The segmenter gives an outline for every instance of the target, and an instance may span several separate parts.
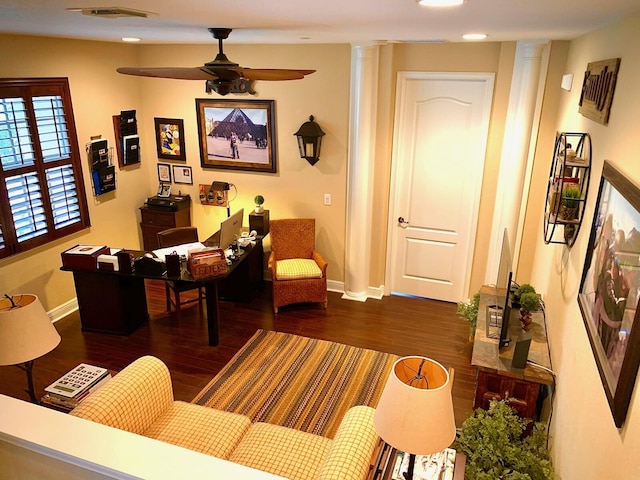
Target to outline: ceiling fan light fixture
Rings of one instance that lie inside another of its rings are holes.
[[[466,0],[416,0],[418,4],[422,6],[429,7],[450,7],[462,5]]]

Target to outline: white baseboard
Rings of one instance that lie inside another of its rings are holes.
[[[47,312],[53,323],[54,323],[75,311],[78,310],[78,305],[77,298],[74,298],[55,308]]]

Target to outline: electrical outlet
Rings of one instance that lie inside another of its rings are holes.
[[[331,194],[327,193],[325,193],[324,196],[324,205],[330,206],[332,202]]]

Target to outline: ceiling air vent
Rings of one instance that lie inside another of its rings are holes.
[[[71,11],[80,12],[85,15],[106,18],[136,17],[141,18],[146,18],[153,13],[126,8],[118,7],[92,7],[90,8],[70,8],[67,10]]]

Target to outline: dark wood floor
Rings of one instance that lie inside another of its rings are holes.
[[[265,284],[263,291],[250,303],[221,302],[220,346],[208,347],[206,321],[198,313],[197,306],[187,307],[179,323],[174,313],[165,312],[164,288],[162,283],[150,282],[146,285],[150,319],[128,337],[81,332],[79,314],[74,313],[54,324],[62,336],[60,346],[35,362],[34,377],[36,392],[41,395],[45,387],[81,362],[102,366],[118,371],[141,355],[150,354],[163,360],[171,371],[176,399],[190,401],[231,358],[258,329],[274,330],[402,355],[425,355],[455,369],[454,400],[456,422],[459,426],[472,409],[475,380],[475,372],[470,363],[472,345],[468,340],[468,324],[455,315],[456,304],[396,296],[362,302],[343,300],[340,294],[330,292],[327,311],[315,305],[299,305],[281,308],[277,316],[272,313],[269,283]],[[25,373],[12,366],[0,367],[0,393],[27,400]]]

